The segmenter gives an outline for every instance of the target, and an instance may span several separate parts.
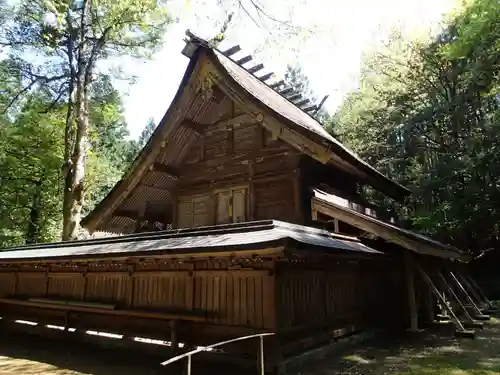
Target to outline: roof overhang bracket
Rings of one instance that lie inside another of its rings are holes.
[[[189,119],[185,119],[181,122],[181,126],[188,128],[198,134],[203,134],[205,124],[201,124]]]
[[[140,215],[137,211],[133,210],[117,210],[112,216],[125,217],[131,219],[135,221],[145,221],[165,223],[168,221],[167,215],[151,212],[146,211],[144,215]]]
[[[178,179],[180,176],[180,172],[177,168],[167,165],[159,163],[154,163],[154,164],[150,166],[150,170],[152,171],[166,174],[175,179]]]

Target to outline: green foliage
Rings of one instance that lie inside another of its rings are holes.
[[[433,41],[406,41],[395,34],[385,50],[375,53],[367,58],[359,91],[349,94],[333,120],[337,135],[374,166],[413,190],[407,210],[399,207],[402,215],[408,218],[414,227],[463,248],[478,250],[494,246],[498,242],[500,213],[498,206],[500,195],[497,182],[500,175],[500,103],[498,99],[500,51],[499,3],[491,0],[473,0],[450,19],[446,28]],[[395,205],[372,191],[371,198],[384,207]]]
[[[61,169],[64,153],[64,134],[66,111],[64,104],[50,108],[50,97],[41,90],[25,98],[18,112],[9,117],[0,128],[0,202],[0,248],[16,244],[54,241],[59,238],[62,220],[62,205],[64,181]],[[129,164],[130,155],[135,153],[135,143],[127,140],[128,133],[123,116],[123,110],[120,97],[107,78],[101,77],[92,87],[90,136],[91,148],[87,160],[86,181],[88,189],[86,202],[83,210],[85,214],[103,198],[119,179]],[[3,91],[0,95],[0,100],[9,100],[10,91]]]
[[[128,163],[131,164],[139,153],[146,145],[151,137],[156,128],[156,125],[153,118],[150,118],[141,133],[137,141],[133,140],[130,144],[130,148],[127,157]]]
[[[49,113],[41,112],[46,106],[46,98],[40,95],[32,95],[22,108],[22,113],[12,123],[0,128],[0,190],[0,246],[10,245],[27,242],[39,242],[53,240],[55,234],[60,230],[61,190],[60,166],[62,161],[62,135],[64,131],[64,113],[60,110],[54,110]]]
[[[0,11],[5,22],[0,26],[0,48],[6,48],[11,61],[15,61],[20,77],[21,88],[3,104],[3,112],[11,110],[13,103],[26,94],[41,89],[49,96],[49,107],[56,105],[65,106],[67,112],[63,136],[64,155],[61,169],[64,177],[63,214],[62,239],[71,239],[77,236],[82,210],[85,210],[85,171],[90,141],[95,150],[107,150],[107,157],[112,166],[119,164],[127,146],[123,142],[110,146],[110,142],[124,131],[118,108],[112,104],[91,108],[91,100],[113,95],[109,90],[110,84],[102,77],[95,88],[99,62],[109,63],[111,59],[122,56],[143,58],[148,57],[162,44],[165,29],[170,20],[163,0],[92,0],[70,1],[59,0],[35,1],[22,0],[1,4]],[[121,154],[117,160],[110,160],[111,155]],[[102,126],[92,128],[92,121]]]

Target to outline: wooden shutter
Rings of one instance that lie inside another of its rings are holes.
[[[189,228],[193,226],[193,201],[190,199],[184,199],[179,201],[177,214],[178,218],[178,223],[177,228]]]
[[[202,196],[200,197],[194,198],[193,203],[193,227],[206,226],[210,224],[210,200],[211,202],[210,196]]]
[[[246,188],[241,188],[239,189],[233,190],[232,194],[233,198],[233,213],[232,222],[242,222],[246,220]]]
[[[223,191],[217,193],[217,206],[216,224],[226,224],[231,222],[231,201],[232,197],[231,190]]]

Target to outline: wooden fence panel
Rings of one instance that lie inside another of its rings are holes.
[[[129,285],[130,279],[125,273],[121,274],[106,273],[91,273],[87,274],[87,284],[85,296],[85,300],[96,302],[113,303],[126,305],[127,301],[127,294],[129,290]]]
[[[49,274],[47,297],[52,298],[82,299],[84,298],[85,282],[85,277],[81,274],[77,273],[71,274],[66,273],[61,275],[55,274]]]
[[[12,272],[13,273],[0,273],[0,297],[5,297],[14,294],[15,285],[16,281],[16,274]]]
[[[20,272],[18,275],[16,290],[15,294],[20,296],[39,297],[44,297],[46,292],[46,288],[47,278],[46,274],[41,272],[39,273],[32,272],[28,272],[24,273]]]
[[[207,311],[211,316],[210,321],[215,323],[238,326],[246,326],[260,328],[272,327],[274,323],[272,311],[274,310],[274,290],[273,277],[266,271],[257,270],[253,271],[195,271],[194,282],[195,293],[194,308]]]
[[[134,291],[133,306],[137,308],[144,308],[180,310],[190,310],[192,297],[188,294],[193,290],[189,286],[192,281],[187,272],[165,272],[164,276],[157,273],[149,275],[146,273],[134,276]]]

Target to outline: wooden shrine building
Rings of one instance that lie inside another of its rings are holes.
[[[116,232],[117,237],[19,247],[0,252],[0,316],[6,319],[22,319],[79,331],[91,330],[122,333],[127,337],[151,337],[170,341],[174,351],[196,346],[267,331],[277,334],[266,339],[266,360],[271,366],[310,347],[330,342],[334,338],[367,328],[396,325],[415,329],[437,319],[441,310],[447,313],[461,331],[476,324],[488,302],[460,266],[472,260],[470,254],[397,226],[359,198],[358,190],[366,184],[395,199],[403,199],[410,192],[374,169],[333,138],[312,116],[318,108],[282,82],[273,82],[270,74],[260,74],[262,64],[251,65],[251,55],[238,57],[239,46],[223,52],[209,46],[205,41],[190,34],[183,52],[191,60],[173,102],[152,136],[131,167],[103,201],[84,220],[83,225],[90,231]],[[243,341],[224,349],[238,357],[252,356],[255,342]]]

